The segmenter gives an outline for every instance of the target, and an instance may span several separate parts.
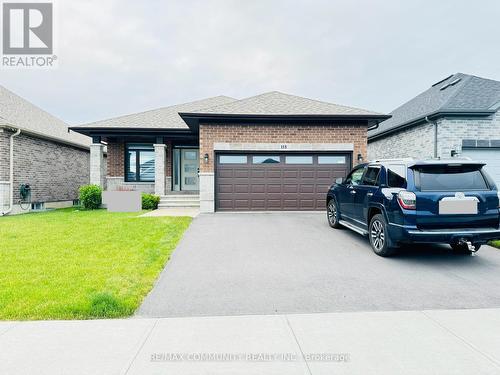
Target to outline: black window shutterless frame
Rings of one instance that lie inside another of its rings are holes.
[[[141,170],[140,166],[141,160],[141,153],[148,152],[154,152],[154,146],[151,144],[131,144],[125,144],[125,155],[124,162],[125,160],[124,171],[124,178],[125,182],[155,182],[154,177],[151,179],[141,177]],[[135,179],[130,179],[128,174],[130,163],[130,153],[135,153]]]

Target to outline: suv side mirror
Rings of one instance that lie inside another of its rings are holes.
[[[338,184],[342,184],[344,180],[344,178],[340,177],[341,178],[338,178],[334,181]]]

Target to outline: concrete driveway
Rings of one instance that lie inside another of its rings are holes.
[[[415,246],[404,249],[397,257],[381,258],[373,254],[366,239],[348,230],[334,230],[329,227],[323,213],[246,213],[224,214],[202,214],[195,218],[152,291],[145,300],[138,312],[139,316],[158,317],[330,312],[477,308],[500,307],[500,250],[485,246],[474,256],[453,256],[447,246]]]

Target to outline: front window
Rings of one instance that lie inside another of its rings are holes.
[[[154,182],[155,178],[155,156],[153,144],[127,144],[126,148],[125,167],[126,171],[125,176],[125,180],[129,182]]]

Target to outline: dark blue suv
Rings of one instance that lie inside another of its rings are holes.
[[[344,226],[364,235],[368,235],[373,251],[380,256],[388,256],[394,253],[398,246],[405,243],[449,243],[454,251],[462,253],[469,253],[477,251],[481,245],[492,239],[500,239],[499,217],[500,195],[494,182],[483,169],[484,163],[460,159],[419,161],[411,159],[395,159],[393,160],[380,160],[356,166],[344,180],[340,179],[330,187],[327,196],[327,212],[329,225],[334,228]]]

